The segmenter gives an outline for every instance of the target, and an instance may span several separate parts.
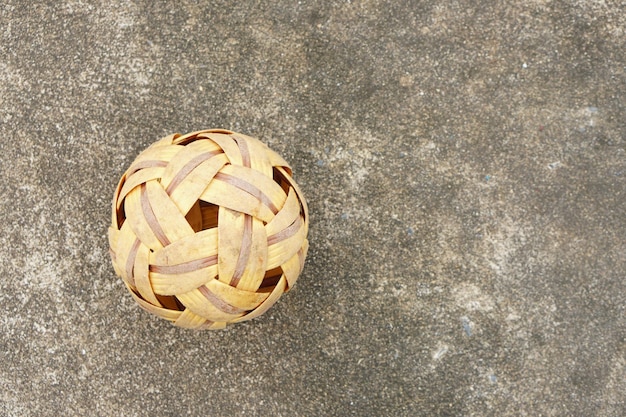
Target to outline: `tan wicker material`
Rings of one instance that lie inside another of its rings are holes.
[[[266,312],[281,295],[294,285],[302,269],[307,250],[308,215],[306,203],[299,188],[292,178],[291,168],[280,156],[256,139],[226,130],[205,130],[184,135],[174,134],[161,139],[139,155],[121,178],[113,199],[112,224],[109,230],[110,251],[116,273],[121,277],[136,301],[142,308],[181,327],[219,329],[227,324],[252,319]]]

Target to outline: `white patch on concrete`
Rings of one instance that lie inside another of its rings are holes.
[[[449,350],[449,349],[448,345],[442,343],[432,355],[433,360],[437,361],[441,359]]]
[[[462,283],[453,289],[453,295],[456,305],[468,311],[473,311],[488,312],[494,310],[494,301],[488,294],[484,294],[478,286],[468,283]]]

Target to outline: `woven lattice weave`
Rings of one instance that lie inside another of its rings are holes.
[[[138,304],[146,310],[179,326],[189,328],[222,328],[227,324],[251,319],[264,313],[285,292],[293,286],[303,267],[307,249],[308,216],[306,203],[297,185],[293,180],[291,168],[280,156],[256,139],[226,130],[205,130],[184,135],[176,134],[168,136],[155,143],[140,154],[121,178],[113,199],[112,225],[109,229],[111,256],[116,273],[121,277]]]

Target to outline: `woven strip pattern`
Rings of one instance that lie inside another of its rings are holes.
[[[185,135],[175,134],[159,140],[140,154],[121,178],[113,198],[112,223],[109,229],[110,252],[115,271],[121,277],[137,303],[147,311],[185,328],[214,329],[223,328],[227,324],[251,319],[264,313],[287,291],[294,285],[303,267],[307,250],[308,216],[306,203],[299,188],[292,178],[291,168],[280,156],[256,139],[226,130],[204,130]]]

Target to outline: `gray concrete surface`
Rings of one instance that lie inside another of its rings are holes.
[[[0,6],[0,244],[0,416],[262,416],[626,416],[626,322],[626,3],[622,1],[334,1],[134,1],[7,1]],[[260,319],[219,332],[192,332],[174,328],[137,308],[110,266],[106,236],[110,199],[119,176],[140,150],[166,134],[221,126],[261,138],[291,162],[312,209],[308,264],[296,288]]]

